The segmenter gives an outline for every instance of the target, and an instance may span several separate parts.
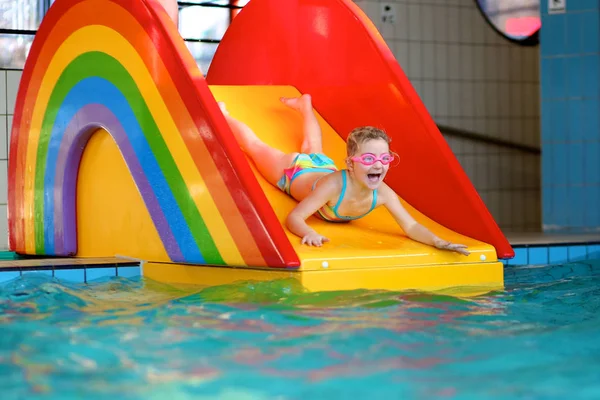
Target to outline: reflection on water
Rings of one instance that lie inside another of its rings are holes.
[[[358,291],[307,294],[295,281],[238,284],[213,288],[176,288],[147,280],[108,279],[87,285],[58,282],[46,276],[27,275],[0,287],[0,384],[4,399],[38,398],[105,398],[112,395],[127,399],[250,398],[288,399],[311,398],[413,398],[550,397],[598,397],[600,388],[596,370],[600,365],[600,296],[600,265],[579,269],[580,274],[538,282],[531,269],[523,269],[526,279],[514,280],[505,291],[469,298],[413,292]]]

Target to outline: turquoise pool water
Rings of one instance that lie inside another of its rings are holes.
[[[0,285],[0,398],[4,400],[20,399],[290,399],[361,399],[438,398],[461,399],[501,398],[552,399],[600,399],[600,261],[542,267],[507,267],[507,290],[467,299],[423,293],[398,293],[367,291],[309,294],[287,281],[256,284],[248,283],[223,287],[177,289],[143,279],[110,278],[88,284],[68,284],[44,275],[28,275]]]

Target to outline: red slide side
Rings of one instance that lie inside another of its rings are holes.
[[[301,92],[312,94],[314,107],[343,138],[354,128],[363,125],[382,127],[392,138],[392,150],[400,155],[400,165],[390,170],[386,182],[403,198],[422,213],[450,229],[462,234],[493,245],[499,258],[513,258],[514,252],[460,165],[392,53],[373,24],[359,8],[349,0],[252,0],[235,18],[219,46],[207,75],[208,85],[292,85]]]

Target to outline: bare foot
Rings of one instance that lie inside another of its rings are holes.
[[[282,97],[280,99],[281,102],[287,106],[298,111],[303,111],[312,110],[312,102],[310,94],[304,94],[299,97],[292,98]]]
[[[229,113],[226,108],[226,106],[224,102],[218,102],[218,105],[224,115],[229,115]]]

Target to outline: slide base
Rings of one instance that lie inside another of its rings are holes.
[[[206,286],[212,286],[255,281],[264,281],[294,278],[308,291],[314,292],[323,291],[337,291],[365,289],[370,290],[389,290],[393,291],[414,290],[445,293],[457,296],[473,296],[504,289],[502,262],[425,266],[380,268],[374,269],[356,269],[307,271],[218,267],[146,262],[143,266],[143,277],[170,284],[190,284]]]

